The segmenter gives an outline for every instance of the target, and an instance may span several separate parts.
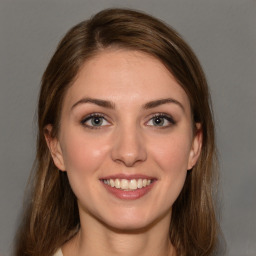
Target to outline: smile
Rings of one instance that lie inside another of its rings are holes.
[[[114,187],[118,189],[126,191],[130,191],[134,190],[141,189],[150,185],[153,181],[154,180],[148,179],[130,179],[132,180],[124,179],[102,179],[103,183],[109,186]]]
[[[107,177],[103,177],[99,179],[101,183],[108,192],[112,195],[119,199],[126,200],[134,200],[143,197],[152,190],[156,183],[157,179],[156,177],[148,176],[141,174],[134,174],[130,175],[120,174],[115,174],[117,175],[112,175]]]

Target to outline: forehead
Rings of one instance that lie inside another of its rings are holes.
[[[63,104],[69,105],[82,98],[83,97],[91,97],[100,98],[106,100],[110,100],[120,104],[130,104],[137,105],[146,103],[148,101],[169,97],[173,98],[181,102],[185,107],[189,107],[189,100],[185,92],[167,68],[156,58],[142,52],[129,50],[117,49],[119,50],[104,50],[84,63],[78,74],[76,79],[72,85],[68,90]]]

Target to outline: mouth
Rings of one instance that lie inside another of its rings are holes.
[[[115,178],[117,179],[101,179],[102,182],[107,185],[113,188],[113,187],[120,190],[127,191],[133,191],[135,190],[144,188],[148,186],[154,182],[156,180],[154,179],[145,179],[139,178],[141,179],[121,179]]]
[[[130,176],[122,175],[118,175],[116,176],[112,176],[101,178],[100,180],[103,185],[108,192],[113,195],[117,198],[127,200],[131,200],[138,199],[142,197],[152,190],[157,180],[158,179],[142,175],[134,175]]]

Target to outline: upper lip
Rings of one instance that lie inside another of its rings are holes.
[[[136,179],[145,179],[152,180],[157,178],[155,177],[142,174],[123,174],[119,173],[121,174],[116,174],[100,177],[100,180],[118,179],[125,179],[129,180]]]

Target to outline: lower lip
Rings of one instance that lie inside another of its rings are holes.
[[[106,190],[112,194],[116,197],[120,199],[131,200],[135,200],[140,198],[147,194],[153,187],[155,183],[155,180],[154,182],[147,186],[139,189],[127,191],[115,188],[116,187],[112,187],[102,182],[102,183],[106,189]]]

